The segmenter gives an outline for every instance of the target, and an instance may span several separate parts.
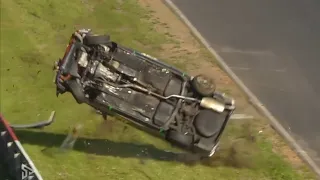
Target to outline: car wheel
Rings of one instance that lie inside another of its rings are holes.
[[[209,109],[206,109],[199,111],[199,113],[195,116],[193,124],[198,134],[207,138],[211,137],[218,134],[225,120],[226,116],[226,114],[224,113],[220,113],[213,111]]]
[[[204,75],[196,75],[192,80],[191,84],[195,91],[200,95],[205,97],[209,96],[213,96],[214,93],[216,88],[216,85],[213,79],[208,77]]]
[[[106,44],[110,42],[110,36],[108,35],[96,35],[90,34],[89,36],[89,34],[85,36],[84,40],[84,44],[87,45],[91,45]]]
[[[189,135],[185,135],[176,131],[170,130],[169,130],[166,136],[167,141],[168,141],[174,145],[184,148],[190,148],[193,142],[193,137]]]

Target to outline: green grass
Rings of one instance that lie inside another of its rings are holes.
[[[25,148],[46,180],[63,179],[73,180],[84,179],[113,179],[144,180],[173,179],[190,180],[194,179],[209,180],[215,179],[232,180],[294,180],[313,179],[309,173],[299,173],[280,156],[272,152],[272,146],[266,137],[260,136],[253,130],[249,132],[247,126],[241,126],[237,123],[231,123],[226,132],[221,149],[213,159],[200,162],[192,163],[192,159],[177,154],[175,149],[163,141],[147,134],[130,126],[123,121],[113,119],[109,121],[107,125],[102,124],[102,119],[98,116],[86,105],[77,105],[69,93],[56,99],[54,85],[52,81],[53,77],[52,66],[53,62],[62,56],[70,35],[76,27],[89,27],[100,33],[110,33],[113,39],[121,43],[151,54],[156,56],[161,50],[161,44],[174,40],[163,34],[156,33],[152,23],[146,20],[150,15],[147,10],[142,9],[136,1],[130,0],[23,0],[1,0],[1,111],[11,123],[33,122],[47,118],[54,109],[57,113],[56,122],[51,126],[42,130],[30,131],[32,130],[16,131]],[[85,125],[73,150],[63,154],[57,150],[71,127],[78,123]]]

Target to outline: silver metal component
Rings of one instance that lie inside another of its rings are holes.
[[[28,124],[10,124],[10,127],[16,129],[22,129],[35,128],[33,129],[38,128],[42,128],[47,126],[51,124],[55,121],[55,111],[52,111],[50,115],[49,119],[47,119],[47,120],[34,123]]]
[[[2,131],[0,134],[2,137],[6,135],[8,133],[6,131]]]
[[[194,98],[190,97],[183,96],[179,95],[171,95],[163,98],[166,99],[175,98],[182,99],[188,101],[192,101],[199,102],[199,99]]]
[[[236,109],[235,108],[235,100],[232,98],[228,96],[224,93],[219,92],[215,92],[214,95],[214,97],[218,97],[217,96],[223,99],[226,105],[226,108],[230,110]]]
[[[232,106],[226,105],[225,108],[229,110],[233,110],[237,107],[236,106]]]
[[[8,142],[7,145],[8,149],[9,148],[12,146],[13,142]]]
[[[132,108],[132,110],[137,112],[143,114],[146,112],[144,109],[135,107],[136,108]]]
[[[235,100],[233,99],[231,99],[231,105],[234,106],[235,104]]]
[[[99,45],[104,48],[105,52],[109,52],[110,48],[108,46],[104,45]]]
[[[14,155],[14,159],[18,159],[16,158],[20,157],[21,154],[19,153],[15,153]]]
[[[89,70],[90,74],[94,74],[96,69],[95,66],[96,66],[96,62],[94,62],[92,68],[91,66]],[[98,61],[97,63],[99,63]]]
[[[116,95],[118,95],[117,90],[118,89],[120,89],[113,86],[111,86],[105,83],[104,86],[108,91]]]
[[[100,74],[102,76],[108,78],[106,79],[111,79],[112,81],[116,81],[118,77],[119,76],[115,76],[115,74],[108,69],[108,68],[104,66],[100,63],[97,68],[97,69],[96,73]]]
[[[204,97],[200,102],[200,106],[204,108],[213,110],[217,112],[222,113],[225,109],[225,105],[222,103],[212,98],[208,97]]]
[[[119,75],[110,71],[110,69],[104,66],[104,65],[97,61],[96,60],[93,64],[93,67],[91,67],[90,72],[92,74],[97,78],[99,77],[104,79],[108,79],[114,82],[118,79]]]
[[[83,42],[83,37],[80,33],[76,32],[74,32],[74,36],[75,36],[79,39],[82,44]]]
[[[82,28],[84,29],[79,29],[78,32],[82,34],[86,34],[90,32],[92,30],[90,29],[86,29]]]
[[[111,65],[116,69],[118,69],[120,65],[120,63],[116,61],[112,61]]]
[[[173,98],[183,99],[184,100],[190,101],[201,102],[198,99],[189,97],[182,96],[178,95],[174,95],[166,96],[166,97],[153,92],[147,89],[137,85],[133,84],[123,84],[125,85],[120,85],[116,87],[123,88],[133,88],[141,91],[154,96],[165,100]]]
[[[232,98],[228,96],[224,93],[222,93],[222,97],[226,100],[226,104],[231,105],[229,106],[234,106],[235,104],[235,100]]]
[[[88,54],[85,52],[81,52],[79,59],[79,60],[78,64],[82,67],[87,67],[88,62],[87,59]]]
[[[212,157],[214,155],[217,150],[219,146],[219,142],[220,143],[219,141],[212,149],[210,152],[211,153],[207,156]]]
[[[254,116],[249,115],[245,114],[232,114],[230,118],[230,119],[235,120],[250,119],[254,119]]]

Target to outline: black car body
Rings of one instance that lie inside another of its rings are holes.
[[[57,88],[57,95],[67,92],[71,93],[78,103],[85,103],[105,114],[112,111],[132,122],[141,126],[154,130],[163,136],[170,143],[186,150],[208,156],[212,156],[215,151],[222,133],[231,115],[235,108],[233,99],[226,96],[222,93],[215,91],[215,85],[213,81],[205,76],[201,75],[192,77],[173,67],[151,56],[129,48],[112,41],[108,35],[93,35],[90,30],[79,30],[72,34],[70,41],[63,58],[56,62],[55,67],[57,73],[55,81]]]

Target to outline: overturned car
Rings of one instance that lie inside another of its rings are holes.
[[[70,92],[78,103],[85,103],[105,114],[112,111],[132,122],[145,128],[154,130],[163,135],[164,139],[174,145],[190,152],[197,153],[206,156],[212,156],[216,150],[220,138],[231,115],[235,109],[234,100],[215,90],[215,85],[213,80],[203,75],[199,75],[192,77],[169,65],[151,56],[123,46],[111,40],[109,35],[95,35],[89,30],[76,30],[71,37],[63,58],[55,63],[56,76],[55,81],[57,89],[57,96],[66,92]]]

